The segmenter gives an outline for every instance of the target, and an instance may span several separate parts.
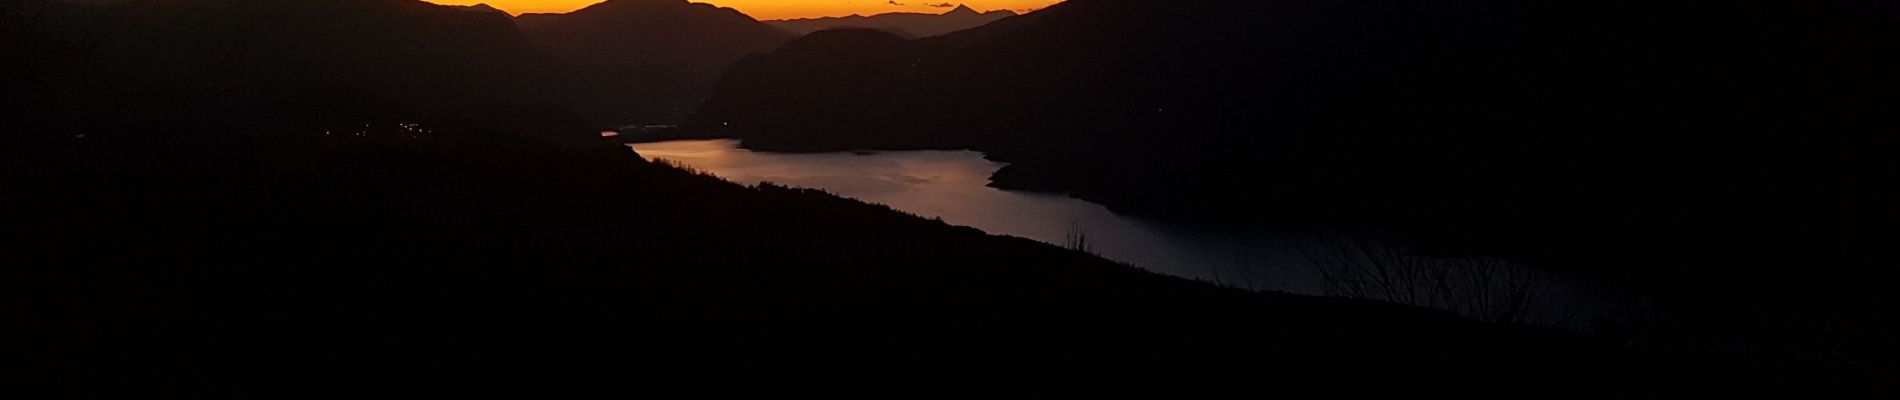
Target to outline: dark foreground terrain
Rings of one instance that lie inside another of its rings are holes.
[[[276,166],[236,160],[178,160],[86,146],[52,149],[40,181],[12,185],[7,280],[8,375],[68,395],[123,392],[252,397],[339,393],[493,394],[502,389],[636,393],[693,379],[730,380],[737,388],[761,378],[798,379],[829,387],[907,378],[953,387],[1004,385],[1020,380],[1060,386],[1073,373],[1097,390],[1119,379],[1190,389],[1495,396],[1698,396],[1725,392],[1824,397],[1877,390],[1868,370],[1806,361],[1632,346],[1618,338],[1473,323],[1441,313],[1392,305],[1238,291],[1156,275],[1029,240],[990,236],[815,192],[775,187],[746,188],[642,160],[620,147],[555,150],[517,143],[389,145],[348,138],[300,145],[311,164]]]

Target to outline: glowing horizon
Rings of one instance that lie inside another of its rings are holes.
[[[760,20],[830,17],[848,16],[853,14],[868,15],[897,12],[943,13],[960,3],[982,12],[1005,9],[1020,12],[1043,8],[1062,0],[936,0],[932,1],[914,0],[903,1],[893,0],[692,0],[698,2],[733,8]],[[434,3],[448,5],[471,5],[484,3],[514,14],[533,13],[562,13],[580,9],[604,1],[600,0],[426,0]]]

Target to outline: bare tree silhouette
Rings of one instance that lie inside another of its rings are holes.
[[[1390,237],[1372,233],[1324,233],[1300,248],[1302,254],[1310,260],[1321,276],[1325,295],[1378,300],[1452,311],[1469,318],[1498,323],[1549,325],[1566,323],[1575,317],[1576,310],[1563,304],[1557,294],[1560,290],[1549,273],[1496,257],[1435,257],[1418,255],[1409,247]]]
[[[1093,250],[1092,245],[1089,241],[1089,235],[1085,226],[1078,220],[1069,220],[1067,231],[1064,236],[1063,246],[1068,249],[1085,253],[1096,254]]]

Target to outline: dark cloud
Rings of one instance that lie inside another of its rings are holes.
[[[890,5],[898,6],[902,6],[906,5],[905,3],[901,3],[894,0],[890,0],[886,2]]]
[[[930,7],[941,8],[952,8],[958,5],[954,3],[949,3],[945,2],[947,3],[925,4]]]

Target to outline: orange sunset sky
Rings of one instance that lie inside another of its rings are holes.
[[[1045,7],[1061,0],[825,0],[694,0],[700,2],[735,8],[760,20],[836,16],[858,14],[869,15],[891,12],[918,12],[939,13],[948,11],[944,4],[965,4],[979,11],[1008,9],[1020,12]],[[603,0],[429,0],[438,4],[465,5],[485,3],[512,13],[567,12],[597,3]]]

